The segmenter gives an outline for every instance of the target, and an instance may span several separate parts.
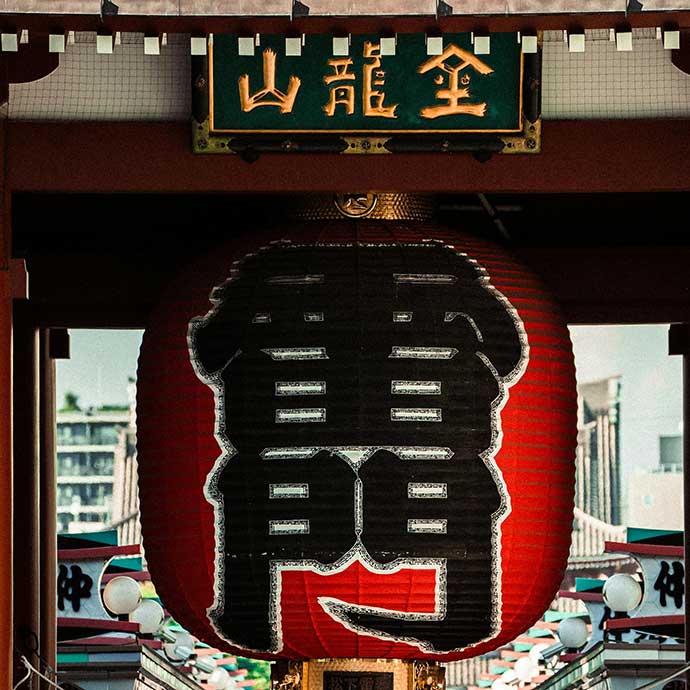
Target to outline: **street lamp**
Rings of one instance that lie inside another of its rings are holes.
[[[108,582],[105,587],[103,593],[103,600],[108,610],[117,615],[126,615],[131,613],[141,604],[141,592],[139,584],[132,578],[125,576],[117,576]]]
[[[142,634],[150,634],[154,633],[158,630],[164,619],[165,615],[162,606],[156,601],[152,599],[144,599],[136,609],[129,614],[129,618],[130,622],[139,623],[140,628],[139,631]]]
[[[603,586],[602,594],[605,603],[613,612],[628,612],[638,607],[641,602],[643,594],[642,589],[637,579],[628,574],[623,573],[616,574],[607,579]]]
[[[587,642],[589,635],[587,625],[583,619],[579,617],[570,617],[562,620],[558,627],[557,634],[560,641],[566,649],[579,649]]]

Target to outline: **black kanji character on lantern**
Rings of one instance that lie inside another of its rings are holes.
[[[662,560],[659,574],[654,584],[654,589],[659,592],[659,600],[662,607],[666,607],[666,597],[668,596],[672,598],[676,608],[681,608],[683,603],[684,589],[684,567],[682,562],[678,561],[673,561],[670,567],[667,561]]]
[[[432,652],[459,649],[497,633],[497,525],[504,512],[504,485],[492,461],[500,435],[500,404],[528,355],[522,324],[508,301],[491,287],[481,267],[450,247],[431,242],[416,244],[348,245],[275,245],[243,260],[229,281],[212,292],[213,310],[190,323],[190,351],[199,376],[217,392],[217,431],[227,450],[208,489],[224,525],[223,597],[214,614],[216,626],[229,641],[253,650],[278,651],[282,645],[278,605],[281,567],[309,567],[326,573],[355,554],[382,572],[396,564],[444,563],[437,615],[365,610],[346,604],[329,612],[352,629],[413,642]]]
[[[82,599],[90,598],[93,581],[91,577],[83,573],[81,567],[77,565],[72,565],[69,570],[66,565],[60,564],[58,573],[57,584],[57,606],[60,611],[64,611],[66,607],[65,602],[70,602],[73,612],[79,612]]]

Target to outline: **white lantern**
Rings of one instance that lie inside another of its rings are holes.
[[[141,604],[141,592],[139,584],[132,578],[125,576],[117,576],[108,582],[103,591],[103,600],[105,605],[113,614],[120,615],[130,614]]]
[[[518,676],[513,669],[508,669],[498,678],[492,683],[491,690],[514,690],[512,684],[518,680]]]
[[[164,610],[158,602],[152,599],[144,599],[141,603],[129,616],[130,622],[140,623],[140,633],[147,634],[155,633],[163,622],[164,618]]]
[[[639,583],[635,578],[628,574],[617,574],[612,576],[604,583],[602,592],[605,604],[614,612],[628,612],[640,605],[642,598],[642,589]]]
[[[217,690],[226,690],[230,685],[230,676],[226,669],[221,667],[217,667],[211,674],[208,679],[208,682],[216,686]]]
[[[578,617],[570,617],[562,620],[558,627],[557,634],[562,644],[568,649],[578,649],[586,643],[589,636],[587,625],[583,619]]]
[[[169,659],[173,661],[183,661],[193,654],[194,650],[194,638],[186,631],[177,632],[175,642],[166,644],[163,645],[164,652]]]
[[[534,676],[538,674],[538,668],[535,663],[531,660],[529,656],[525,656],[518,659],[515,663],[514,670],[519,680],[523,682],[529,682]]]
[[[533,665],[538,667],[539,663],[543,660],[542,652],[550,647],[547,643],[538,643],[531,648],[529,652],[529,658]]]
[[[502,681],[507,685],[511,684],[518,680],[517,674],[514,669],[509,669],[503,673],[501,677]]]
[[[217,668],[216,662],[214,658],[210,657],[206,657],[202,656],[197,658],[195,664],[198,669],[203,672],[208,673],[213,673]]]

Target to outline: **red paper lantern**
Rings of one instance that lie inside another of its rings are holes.
[[[341,657],[459,659],[489,651],[520,635],[545,611],[561,580],[570,544],[576,435],[576,392],[569,334],[556,305],[534,275],[496,246],[427,222],[358,221],[304,222],[236,236],[228,246],[190,268],[174,282],[154,312],[142,344],[138,381],[138,434],[141,505],[147,561],[159,592],[176,619],[200,638],[252,656],[302,658]]]

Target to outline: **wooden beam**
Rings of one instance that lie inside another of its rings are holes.
[[[81,192],[151,192],[174,193],[215,192],[295,192],[364,189],[428,192],[559,192],[563,193],[602,192],[690,191],[690,123],[686,120],[609,120],[605,121],[546,121],[543,128],[542,153],[531,155],[494,155],[487,163],[480,163],[468,154],[405,154],[382,156],[314,154],[267,154],[250,164],[235,155],[203,155],[191,153],[190,123],[7,123],[7,187],[12,191]]]
[[[78,31],[95,31],[102,29],[113,31],[203,34],[216,32],[233,33],[331,33],[342,31],[353,33],[380,33],[383,29],[400,33],[430,31],[459,32],[475,30],[480,21],[483,27],[494,32],[530,29],[559,30],[570,28],[574,23],[585,29],[610,28],[621,22],[626,22],[635,28],[660,26],[669,21],[677,23],[681,29],[690,27],[690,14],[689,10],[625,12],[625,4],[621,4],[621,10],[609,12],[596,11],[569,13],[554,13],[508,14],[504,12],[481,16],[457,13],[437,19],[431,15],[411,16],[397,15],[387,10],[384,16],[325,16],[311,15],[292,19],[288,16],[251,16],[245,8],[245,16],[227,16],[227,7],[223,4],[220,14],[201,16],[163,16],[144,11],[141,16],[122,14],[101,17],[95,12],[90,14],[2,13],[6,25],[29,29],[32,34],[54,31],[56,27]]]

